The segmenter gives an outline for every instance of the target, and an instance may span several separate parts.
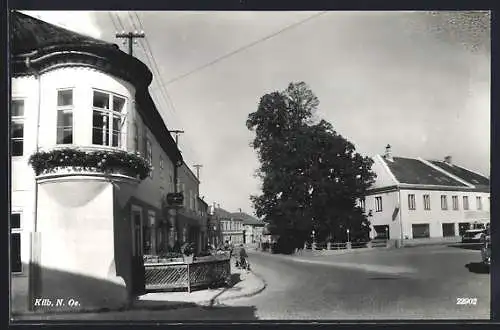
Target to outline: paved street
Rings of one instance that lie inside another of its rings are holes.
[[[267,279],[267,288],[255,297],[236,299],[215,307],[196,307],[165,311],[133,311],[121,313],[84,314],[71,316],[67,315],[65,319],[106,320],[208,320],[337,319],[485,319],[489,319],[490,287],[489,275],[476,264],[480,259],[479,251],[442,246],[430,246],[391,250],[375,250],[368,252],[328,256],[311,256],[293,257],[250,252],[253,270]],[[477,298],[477,305],[457,305],[457,298]]]
[[[340,255],[303,258],[309,261],[322,262],[319,264],[262,254],[252,255],[254,270],[263,275],[268,281],[268,288],[261,294],[245,301],[239,301],[237,305],[244,304],[256,306],[258,319],[369,319],[434,318],[438,319],[453,318],[489,318],[490,288],[489,274],[480,273],[481,269],[475,263],[480,260],[479,251],[440,246],[433,246]],[[477,298],[477,305],[456,305],[459,297]],[[466,264],[472,264],[472,272],[467,269]]]

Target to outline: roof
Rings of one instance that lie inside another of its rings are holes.
[[[232,216],[243,220],[243,224],[245,225],[264,226],[265,224],[264,222],[244,212],[234,212],[236,213],[232,213]]]
[[[40,50],[52,47],[59,47],[65,45],[69,46],[74,45],[87,45],[118,49],[120,48],[115,44],[110,43],[74,32],[69,30],[43,21],[38,19],[16,11],[12,11],[10,16],[11,20],[11,41],[10,45],[11,53],[16,54],[28,53],[34,50]]]
[[[473,185],[478,186],[490,186],[490,180],[486,177],[477,173],[475,173],[462,167],[458,166],[454,164],[450,164],[443,161],[429,160],[433,165],[437,166],[446,171]]]
[[[400,183],[426,185],[435,185],[455,187],[468,187],[467,185],[436,169],[430,166],[419,159],[398,157],[393,157],[393,161],[389,161],[382,157],[382,158],[389,168],[392,173],[399,182]]]
[[[229,219],[233,218],[233,215],[229,212],[221,208],[217,207],[214,211],[216,216],[221,217],[219,218],[224,218]]]

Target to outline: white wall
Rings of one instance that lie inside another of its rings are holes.
[[[420,190],[401,190],[402,206],[402,213],[406,235],[412,239],[412,224],[423,223],[429,223],[430,233],[430,237],[442,237],[442,223],[455,223],[455,234],[458,235],[458,223],[465,222],[472,222],[476,220],[482,222],[489,222],[489,193],[450,191]],[[416,210],[409,210],[408,205],[408,194],[415,194]],[[430,196],[431,210],[424,210],[423,197],[426,193]],[[448,210],[442,210],[441,208],[441,195],[447,196]],[[482,200],[483,210],[478,212],[476,205],[476,196],[481,196]],[[463,196],[468,196],[469,200],[469,211],[463,210]],[[452,196],[458,196],[458,210],[453,210]]]
[[[392,192],[381,193],[370,195],[365,197],[365,207],[367,215],[371,209],[372,216],[367,218],[371,223],[371,227],[373,230],[373,226],[380,225],[389,225],[389,231],[390,239],[396,239],[400,238],[401,233],[400,226],[399,213],[393,221],[392,219],[394,211],[399,204],[399,198],[397,190]],[[381,213],[376,211],[375,197],[382,197],[382,209]],[[374,233],[372,229],[372,236]]]
[[[24,99],[24,131],[23,156],[12,157],[11,162],[11,211],[14,213],[21,213],[21,261],[25,264],[29,263],[30,255],[30,234],[33,230],[34,224],[34,211],[35,201],[34,196],[35,176],[31,167],[28,163],[29,156],[36,151],[36,140],[38,97],[38,79],[32,77],[21,77],[12,79],[12,99]],[[23,272],[20,276],[28,276],[28,267],[23,267]]]

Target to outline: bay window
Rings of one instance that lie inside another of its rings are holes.
[[[123,97],[110,93],[94,90],[93,93],[93,126],[92,143],[98,145],[110,146],[115,147],[120,147],[121,131],[123,123],[125,100]]]
[[[24,134],[24,100],[20,99],[13,99],[11,103],[11,148],[12,156],[23,156]]]
[[[74,90],[70,89],[57,90],[57,144],[73,144],[73,91]]]

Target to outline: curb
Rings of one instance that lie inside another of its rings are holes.
[[[74,314],[103,313],[135,311],[143,311],[148,310],[155,311],[162,310],[166,311],[186,308],[203,307],[211,307],[221,303],[221,302],[236,299],[254,296],[260,293],[267,288],[267,283],[262,276],[252,271],[250,272],[261,281],[262,285],[258,289],[245,294],[237,295],[219,299],[215,298],[208,300],[196,302],[184,302],[176,304],[167,305],[147,306],[140,307],[140,306],[135,307],[132,305],[115,308],[106,308],[84,309],[76,311],[72,310],[50,311],[20,312],[12,312],[11,316],[15,317],[32,316],[54,315],[61,314],[74,315]],[[219,296],[231,288],[226,288],[219,293],[215,297]]]
[[[261,281],[262,284],[261,287],[256,290],[252,291],[248,293],[229,297],[220,299],[217,299],[213,300],[213,305],[211,299],[211,306],[213,306],[225,301],[243,298],[251,297],[256,295],[262,292],[263,291],[267,288],[267,283],[263,277],[253,271],[250,272],[257,278],[257,279]],[[224,290],[221,294],[225,292]]]

